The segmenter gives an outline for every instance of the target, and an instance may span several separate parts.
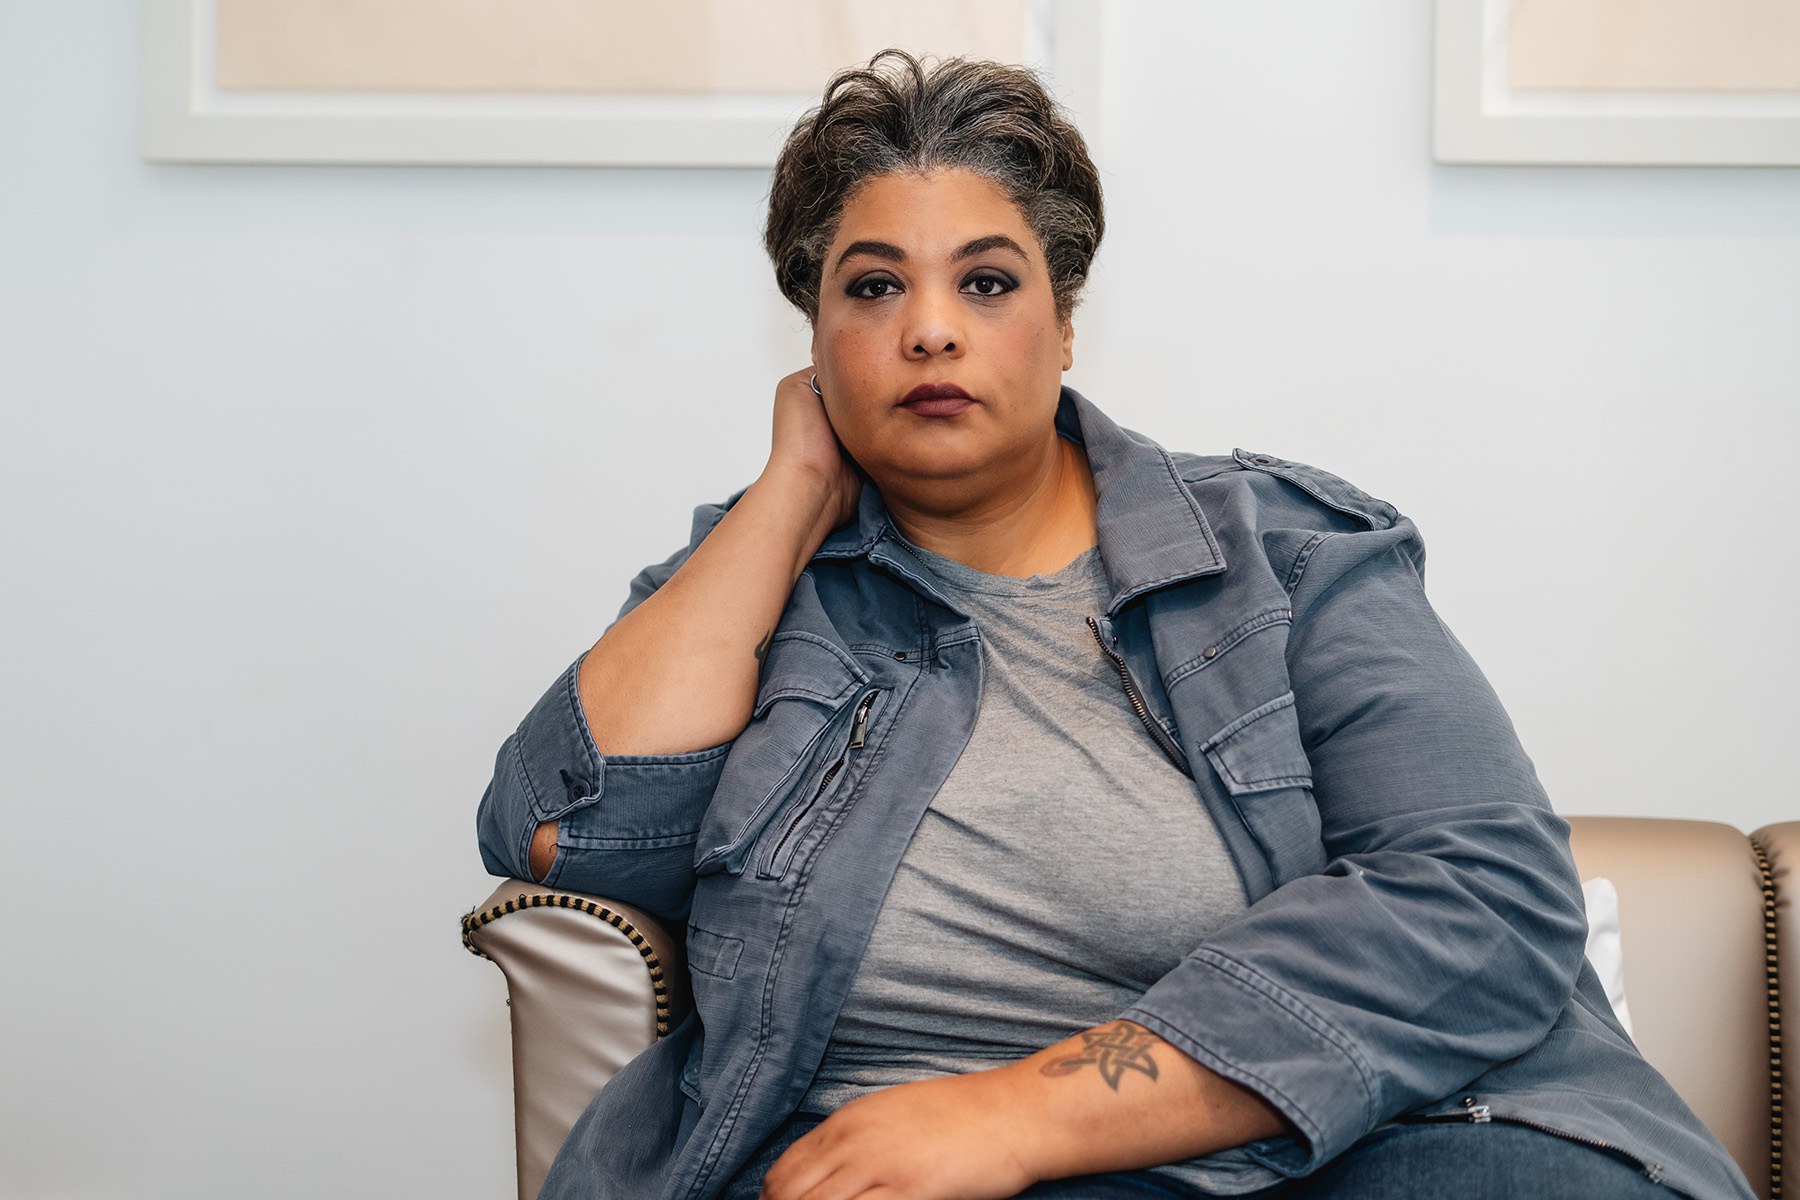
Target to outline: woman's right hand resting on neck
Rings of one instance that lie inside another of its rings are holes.
[[[829,499],[825,509],[831,520],[820,539],[855,519],[863,481],[849,458],[845,454],[826,413],[820,396],[811,389],[812,367],[782,378],[775,393],[771,454],[761,477],[795,472],[816,477],[827,484]]]
[[[843,452],[822,405],[809,384],[812,367],[782,378],[775,392],[771,454],[763,472],[668,582],[605,633],[581,662],[578,694],[599,752],[606,755],[669,754],[702,750],[734,739],[750,720],[763,656],[796,580],[827,535],[856,516],[861,477]],[[545,822],[534,835],[529,864],[534,877],[542,880],[555,858],[556,823]]]

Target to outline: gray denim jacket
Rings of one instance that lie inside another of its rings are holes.
[[[1250,905],[1124,1012],[1203,1064],[1267,1097],[1302,1135],[1254,1143],[1208,1159],[1221,1193],[1311,1172],[1387,1120],[1513,1120],[1610,1149],[1677,1190],[1708,1200],[1752,1194],[1726,1152],[1627,1040],[1584,957],[1584,909],[1566,838],[1493,690],[1424,598],[1420,536],[1397,510],[1323,471],[1262,455],[1173,456],[1064,389],[1057,429],[1085,447],[1099,493],[1098,540],[1113,598],[1098,622],[1153,737],[1190,774],[1240,873]],[[827,540],[796,585],[767,655],[750,724],[730,745],[674,756],[601,756],[585,723],[572,666],[504,743],[477,821],[487,869],[524,878],[532,830],[559,819],[559,849],[545,883],[610,896],[687,926],[696,1014],[616,1075],[573,1129],[541,1196],[706,1200],[798,1104],[821,1057],[902,851],[973,729],[983,687],[978,630],[901,546],[877,493],[865,487],[858,521]],[[692,546],[634,580],[626,612],[673,575]],[[693,545],[718,522],[724,505],[697,510]]]

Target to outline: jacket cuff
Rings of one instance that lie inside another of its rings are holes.
[[[1157,982],[1122,1018],[1142,1025],[1211,1070],[1262,1095],[1295,1125],[1305,1144],[1258,1143],[1257,1159],[1291,1177],[1311,1173],[1345,1150],[1376,1125],[1376,1076],[1351,1039],[1298,996],[1250,967],[1212,951],[1201,948]]]
[[[585,722],[577,691],[579,659],[558,678],[500,747],[492,780],[478,810],[478,837],[484,863],[491,873],[529,879],[529,845],[537,826],[599,800],[602,761]]]
[[[562,879],[571,861],[592,856],[582,852],[664,848],[693,841],[717,781],[729,744],[689,754],[602,757],[590,732],[578,694],[579,659],[546,692],[500,749],[493,779],[478,811],[478,830],[484,863],[490,872],[529,879],[529,849],[535,829],[546,821],[559,821],[557,858],[542,882],[580,887],[574,879]],[[576,869],[583,883],[592,884],[591,871]]]

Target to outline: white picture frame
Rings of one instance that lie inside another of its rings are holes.
[[[1509,0],[1436,0],[1433,154],[1437,162],[1447,164],[1526,164],[1800,166],[1800,92],[1593,92],[1515,91],[1508,83],[1506,60]]]
[[[143,0],[141,149],[146,160],[161,163],[464,165],[765,168],[773,164],[788,128],[818,96],[358,93],[326,92],[224,92],[214,85],[217,0]],[[1100,0],[1030,0],[1026,59],[1041,70],[1093,142],[1098,127]]]

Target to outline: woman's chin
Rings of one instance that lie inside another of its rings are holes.
[[[890,506],[948,513],[963,510],[989,497],[996,481],[996,462],[991,456],[977,454],[919,454],[890,459],[871,469],[865,468],[871,481]]]
[[[936,508],[943,504],[956,508],[985,498],[995,490],[1018,484],[1021,476],[1033,474],[1032,463],[1042,443],[1053,443],[1053,439],[1021,431],[999,420],[984,406],[976,402],[954,417],[924,418],[903,414],[872,431],[869,439],[852,438],[858,445],[845,444],[884,496],[910,506]]]

